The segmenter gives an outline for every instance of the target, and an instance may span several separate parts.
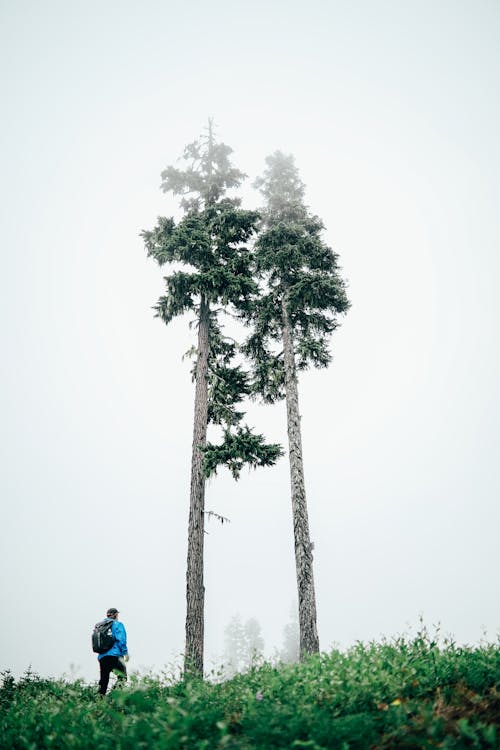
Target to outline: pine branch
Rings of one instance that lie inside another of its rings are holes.
[[[265,444],[263,436],[252,433],[248,426],[238,427],[235,433],[225,429],[222,443],[218,444],[207,443],[204,449],[204,471],[207,478],[217,473],[218,466],[226,466],[230,471],[234,479],[238,479],[244,465],[254,468],[261,466],[272,466],[283,454],[282,447],[278,444]]]

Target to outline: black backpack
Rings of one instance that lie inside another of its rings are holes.
[[[113,645],[115,641],[112,631],[113,620],[106,620],[99,622],[95,626],[92,635],[92,645],[93,651],[99,654],[107,653]]]

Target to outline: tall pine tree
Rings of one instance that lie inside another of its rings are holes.
[[[338,257],[322,240],[323,225],[318,217],[310,215],[304,203],[304,188],[292,157],[277,152],[266,159],[267,168],[256,184],[266,201],[261,231],[256,245],[257,267],[265,286],[253,310],[253,331],[244,348],[253,362],[255,392],[269,403],[286,397],[294,541],[298,595],[301,657],[319,650],[312,554],[304,478],[297,372],[310,366],[325,367],[330,363],[329,337],[337,325],[337,316],[349,308],[344,282],[339,274]]]
[[[221,311],[231,309],[238,314],[248,313],[250,299],[256,291],[254,256],[248,244],[254,233],[259,216],[257,212],[240,209],[240,200],[226,196],[227,190],[237,187],[245,176],[231,164],[229,147],[215,139],[211,120],[207,135],[188,145],[184,152],[185,170],[169,166],[162,174],[162,190],[180,196],[184,217],[176,224],[173,218],[160,217],[154,230],[142,232],[147,251],[161,266],[172,263],[186,267],[165,277],[166,294],[160,298],[155,313],[167,324],[175,317],[189,311],[195,312],[198,331],[197,345],[193,347],[195,391],[187,561],[185,670],[198,675],[203,675],[204,621],[204,604],[203,559],[205,516],[205,480],[221,465],[226,465],[237,479],[243,465],[256,466],[273,465],[282,452],[279,445],[266,445],[263,436],[254,434],[242,421],[244,414],[237,407],[250,390],[248,375],[234,361],[237,354],[236,344],[222,335]],[[207,443],[207,427],[210,421],[222,427],[222,442],[218,444]]]

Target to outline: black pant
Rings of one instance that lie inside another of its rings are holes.
[[[127,678],[127,673],[125,665],[117,656],[104,656],[99,661],[100,669],[99,692],[101,695],[105,695],[108,687],[111,672],[114,671],[118,679],[123,684]]]

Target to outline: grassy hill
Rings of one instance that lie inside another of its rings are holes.
[[[132,678],[125,689],[113,691],[103,699],[96,695],[96,688],[79,681],[71,683],[44,679],[28,674],[17,681],[5,672],[0,693],[0,747],[12,750],[46,748],[94,748],[174,750],[249,750],[271,748],[319,750],[329,748],[341,750],[402,748],[420,750],[424,749],[500,748],[500,648],[498,644],[467,648],[449,642],[439,645],[424,632],[412,640],[402,638],[391,642],[358,644],[346,652],[335,651],[312,657],[302,664],[286,665],[263,664],[224,682],[216,679],[175,681],[148,677]]]

